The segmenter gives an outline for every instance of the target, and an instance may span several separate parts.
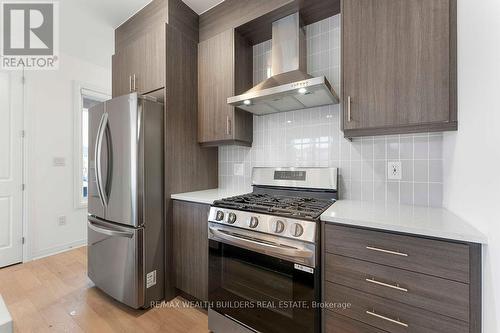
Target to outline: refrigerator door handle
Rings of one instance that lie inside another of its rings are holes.
[[[107,171],[106,181],[103,188],[104,197],[106,204],[106,208],[109,203],[109,199],[111,194],[111,189],[113,177],[113,145],[111,136],[111,132],[110,128],[108,124],[109,121],[107,117],[106,122],[104,127],[104,131],[106,136],[107,150]]]
[[[107,228],[101,226],[97,226],[97,225],[90,221],[88,221],[88,227],[94,231],[101,234],[107,235],[113,237],[120,237],[133,238],[134,234],[134,233],[130,232],[120,231]]]
[[[101,120],[98,128],[97,137],[95,148],[95,155],[96,165],[95,169],[96,173],[96,178],[97,186],[99,197],[103,206],[107,208],[107,203],[108,199],[104,189],[102,185],[101,159],[102,148],[102,144],[103,138],[108,121],[108,114],[104,113],[101,118]]]

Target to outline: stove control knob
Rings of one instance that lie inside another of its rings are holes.
[[[304,230],[303,229],[302,225],[298,224],[300,223],[295,223],[292,227],[291,231],[292,235],[292,236],[296,237],[300,237],[303,233]]]
[[[257,217],[253,216],[253,218],[252,216],[249,222],[249,227],[253,229],[257,227],[259,222]]]
[[[285,226],[284,222],[280,220],[276,220],[273,224],[273,232],[278,234],[283,232],[285,228]]]
[[[236,214],[231,212],[232,213],[229,213],[227,222],[230,224],[234,224],[237,218],[236,219]]]
[[[219,211],[216,212],[216,218],[215,216],[216,221],[222,221],[224,217],[224,212],[219,210]]]

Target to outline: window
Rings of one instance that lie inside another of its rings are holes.
[[[96,88],[86,84],[75,82],[74,94],[75,104],[75,191],[75,208],[85,208],[87,205],[88,192],[89,166],[88,153],[89,149],[88,144],[89,119],[88,115],[89,109],[98,104],[111,98],[105,89]]]

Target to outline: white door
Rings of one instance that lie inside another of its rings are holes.
[[[0,71],[0,267],[22,262],[23,257],[22,246],[22,206],[23,194],[22,190],[23,160],[23,141],[21,133],[23,126],[23,93],[22,74],[18,72]]]

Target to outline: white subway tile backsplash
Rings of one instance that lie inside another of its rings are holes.
[[[427,183],[414,183],[414,187],[413,185],[414,191],[414,204],[417,205],[425,206],[429,205],[429,184]]]
[[[349,199],[356,200],[362,200],[362,182],[360,181],[351,180],[351,193]]]
[[[427,160],[414,160],[414,181],[417,182],[426,183],[429,181],[428,176],[429,161]]]
[[[386,158],[386,141],[385,137],[379,138],[380,137],[376,137],[374,140],[374,159],[377,160],[385,160]]]
[[[429,205],[433,207],[440,207],[442,206],[443,196],[443,188],[442,184],[438,183],[430,183],[429,186]]]
[[[387,187],[386,200],[389,203],[398,203],[400,202],[400,198],[399,187],[400,183],[391,181],[386,183]]]
[[[401,137],[399,147],[400,145],[400,159],[405,160],[405,159],[412,160],[413,158],[413,137]]]
[[[414,158],[417,160],[421,159],[426,161],[429,157],[429,137],[427,136],[417,136],[415,137],[414,138]]]
[[[402,172],[402,174],[401,181],[410,182],[412,182],[414,179],[413,166],[413,161],[411,160],[401,160]]]
[[[372,160],[363,160],[362,163],[362,181],[373,181],[374,179],[374,161]]]
[[[354,181],[362,181],[362,161],[358,160],[352,160],[350,165],[351,171],[351,180]]]
[[[374,141],[373,137],[367,137],[369,138],[364,138],[362,139],[361,150],[361,156],[363,160],[373,160],[374,158]]]
[[[400,203],[403,204],[413,204],[413,183],[404,181],[400,183]]]
[[[372,181],[362,181],[362,186],[361,191],[362,191],[361,195],[361,199],[365,201],[373,201],[374,199],[374,182]]]
[[[429,182],[434,183],[442,183],[443,181],[443,165],[442,160],[429,160]]]
[[[442,134],[434,134],[429,136],[429,159],[443,159],[443,155],[442,148],[443,147],[442,142],[443,139]]]
[[[384,202],[404,203],[421,205],[442,206],[442,135],[438,133],[357,138],[351,141],[345,139],[341,130],[341,109],[339,104],[321,107],[262,116],[254,116],[254,139],[252,148],[233,146],[223,146],[219,148],[219,187],[243,191],[251,191],[251,168],[258,166],[281,167],[304,166],[339,167],[339,195],[341,199],[374,200]],[[315,75],[326,75],[340,96],[340,16],[338,15],[306,27],[308,52],[308,73]],[[268,77],[268,70],[271,66],[271,40],[254,46],[254,85]],[[387,181],[387,161],[401,161],[402,169],[402,181]],[[244,163],[244,176],[235,176],[233,172],[235,163]]]
[[[375,160],[374,163],[374,181],[380,181],[385,183],[387,175],[387,164],[386,160]]]
[[[399,137],[389,136],[391,137],[387,137],[386,142],[386,158],[389,160],[398,160],[400,155],[399,154]]]

